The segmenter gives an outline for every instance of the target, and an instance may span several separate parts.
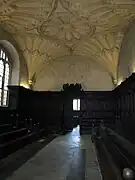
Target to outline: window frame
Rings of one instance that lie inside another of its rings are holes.
[[[81,110],[81,106],[80,99],[79,98],[75,98],[74,100],[73,98],[73,111],[80,111]],[[77,101],[76,105],[77,104],[77,106],[76,106],[77,108],[74,108],[74,107],[74,101]]]
[[[3,84],[5,84],[6,70],[6,64],[8,64],[9,72],[8,71],[8,76],[7,76],[8,78],[7,87],[9,84],[11,80],[11,60],[10,60],[11,58],[6,48],[4,48],[0,43],[0,59],[3,63],[4,68],[2,78],[2,86],[0,88],[1,92],[0,101],[0,107],[6,107],[8,106],[9,98],[9,94],[8,87],[6,88],[8,89],[5,89],[5,85]],[[4,92],[7,92],[6,98],[6,102],[4,105]],[[5,53],[5,57],[4,58],[3,53]],[[1,54],[1,50],[2,52],[2,57]],[[8,61],[7,59],[8,57]]]

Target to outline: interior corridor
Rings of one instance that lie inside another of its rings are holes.
[[[91,139],[90,135],[82,135],[80,138],[79,129],[79,125],[77,128],[73,129],[73,131],[72,132],[65,135],[61,135],[52,141],[46,146],[39,151],[30,159],[17,170],[13,172],[12,176],[8,177],[7,180],[82,180],[86,179],[100,180],[102,179],[95,151],[95,149],[91,141]]]

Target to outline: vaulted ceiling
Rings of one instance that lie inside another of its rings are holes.
[[[135,0],[0,0],[0,24],[2,24],[3,28],[12,34],[18,43],[23,53],[27,63],[29,71],[29,78],[38,73],[47,62],[54,61],[61,56],[76,55],[85,56],[97,62],[106,69],[113,78],[113,79],[117,79],[117,70],[120,47],[124,34],[128,25],[132,22],[135,17]]]

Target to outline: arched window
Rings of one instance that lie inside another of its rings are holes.
[[[7,87],[9,83],[10,71],[10,66],[9,55],[6,51],[6,49],[1,46],[0,47],[0,106],[7,106],[8,102],[8,87]]]

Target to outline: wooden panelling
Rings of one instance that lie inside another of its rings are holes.
[[[98,126],[102,120],[103,121],[108,125],[112,124],[114,119],[114,115],[115,115],[113,107],[114,107],[112,92],[104,91],[99,91],[95,92],[86,92],[82,93],[81,100],[81,109],[82,113],[81,122],[81,133],[91,133],[92,125],[93,123],[97,125]]]
[[[91,132],[91,127],[94,120],[97,125],[99,124],[101,120],[105,122],[106,124],[110,125],[115,118],[114,115],[115,115],[114,110],[114,100],[111,91],[96,91],[91,92],[81,91],[78,90],[76,94],[72,87],[70,90],[70,85],[68,91],[52,92],[36,92],[20,88],[19,89],[19,93],[15,93],[20,95],[18,105],[19,109],[22,113],[22,109],[27,115],[27,117],[32,118],[32,119],[35,123],[37,120],[43,125],[47,132],[56,131],[57,133],[63,130],[71,131],[75,125],[76,127],[77,123],[79,123],[81,127],[81,133],[85,133],[83,132],[86,131],[89,133]],[[76,98],[80,98],[81,102],[81,111],[79,112],[73,111],[73,99]],[[12,95],[10,97],[12,100]],[[79,117],[78,119],[75,117]],[[27,106],[24,105],[27,104]],[[26,98],[25,96],[26,93]]]
[[[116,119],[115,130],[120,134],[128,139],[134,143],[135,142],[134,138],[135,132],[135,74],[133,73],[132,75],[123,82],[113,91],[114,97],[116,101],[115,111],[116,113]]]

